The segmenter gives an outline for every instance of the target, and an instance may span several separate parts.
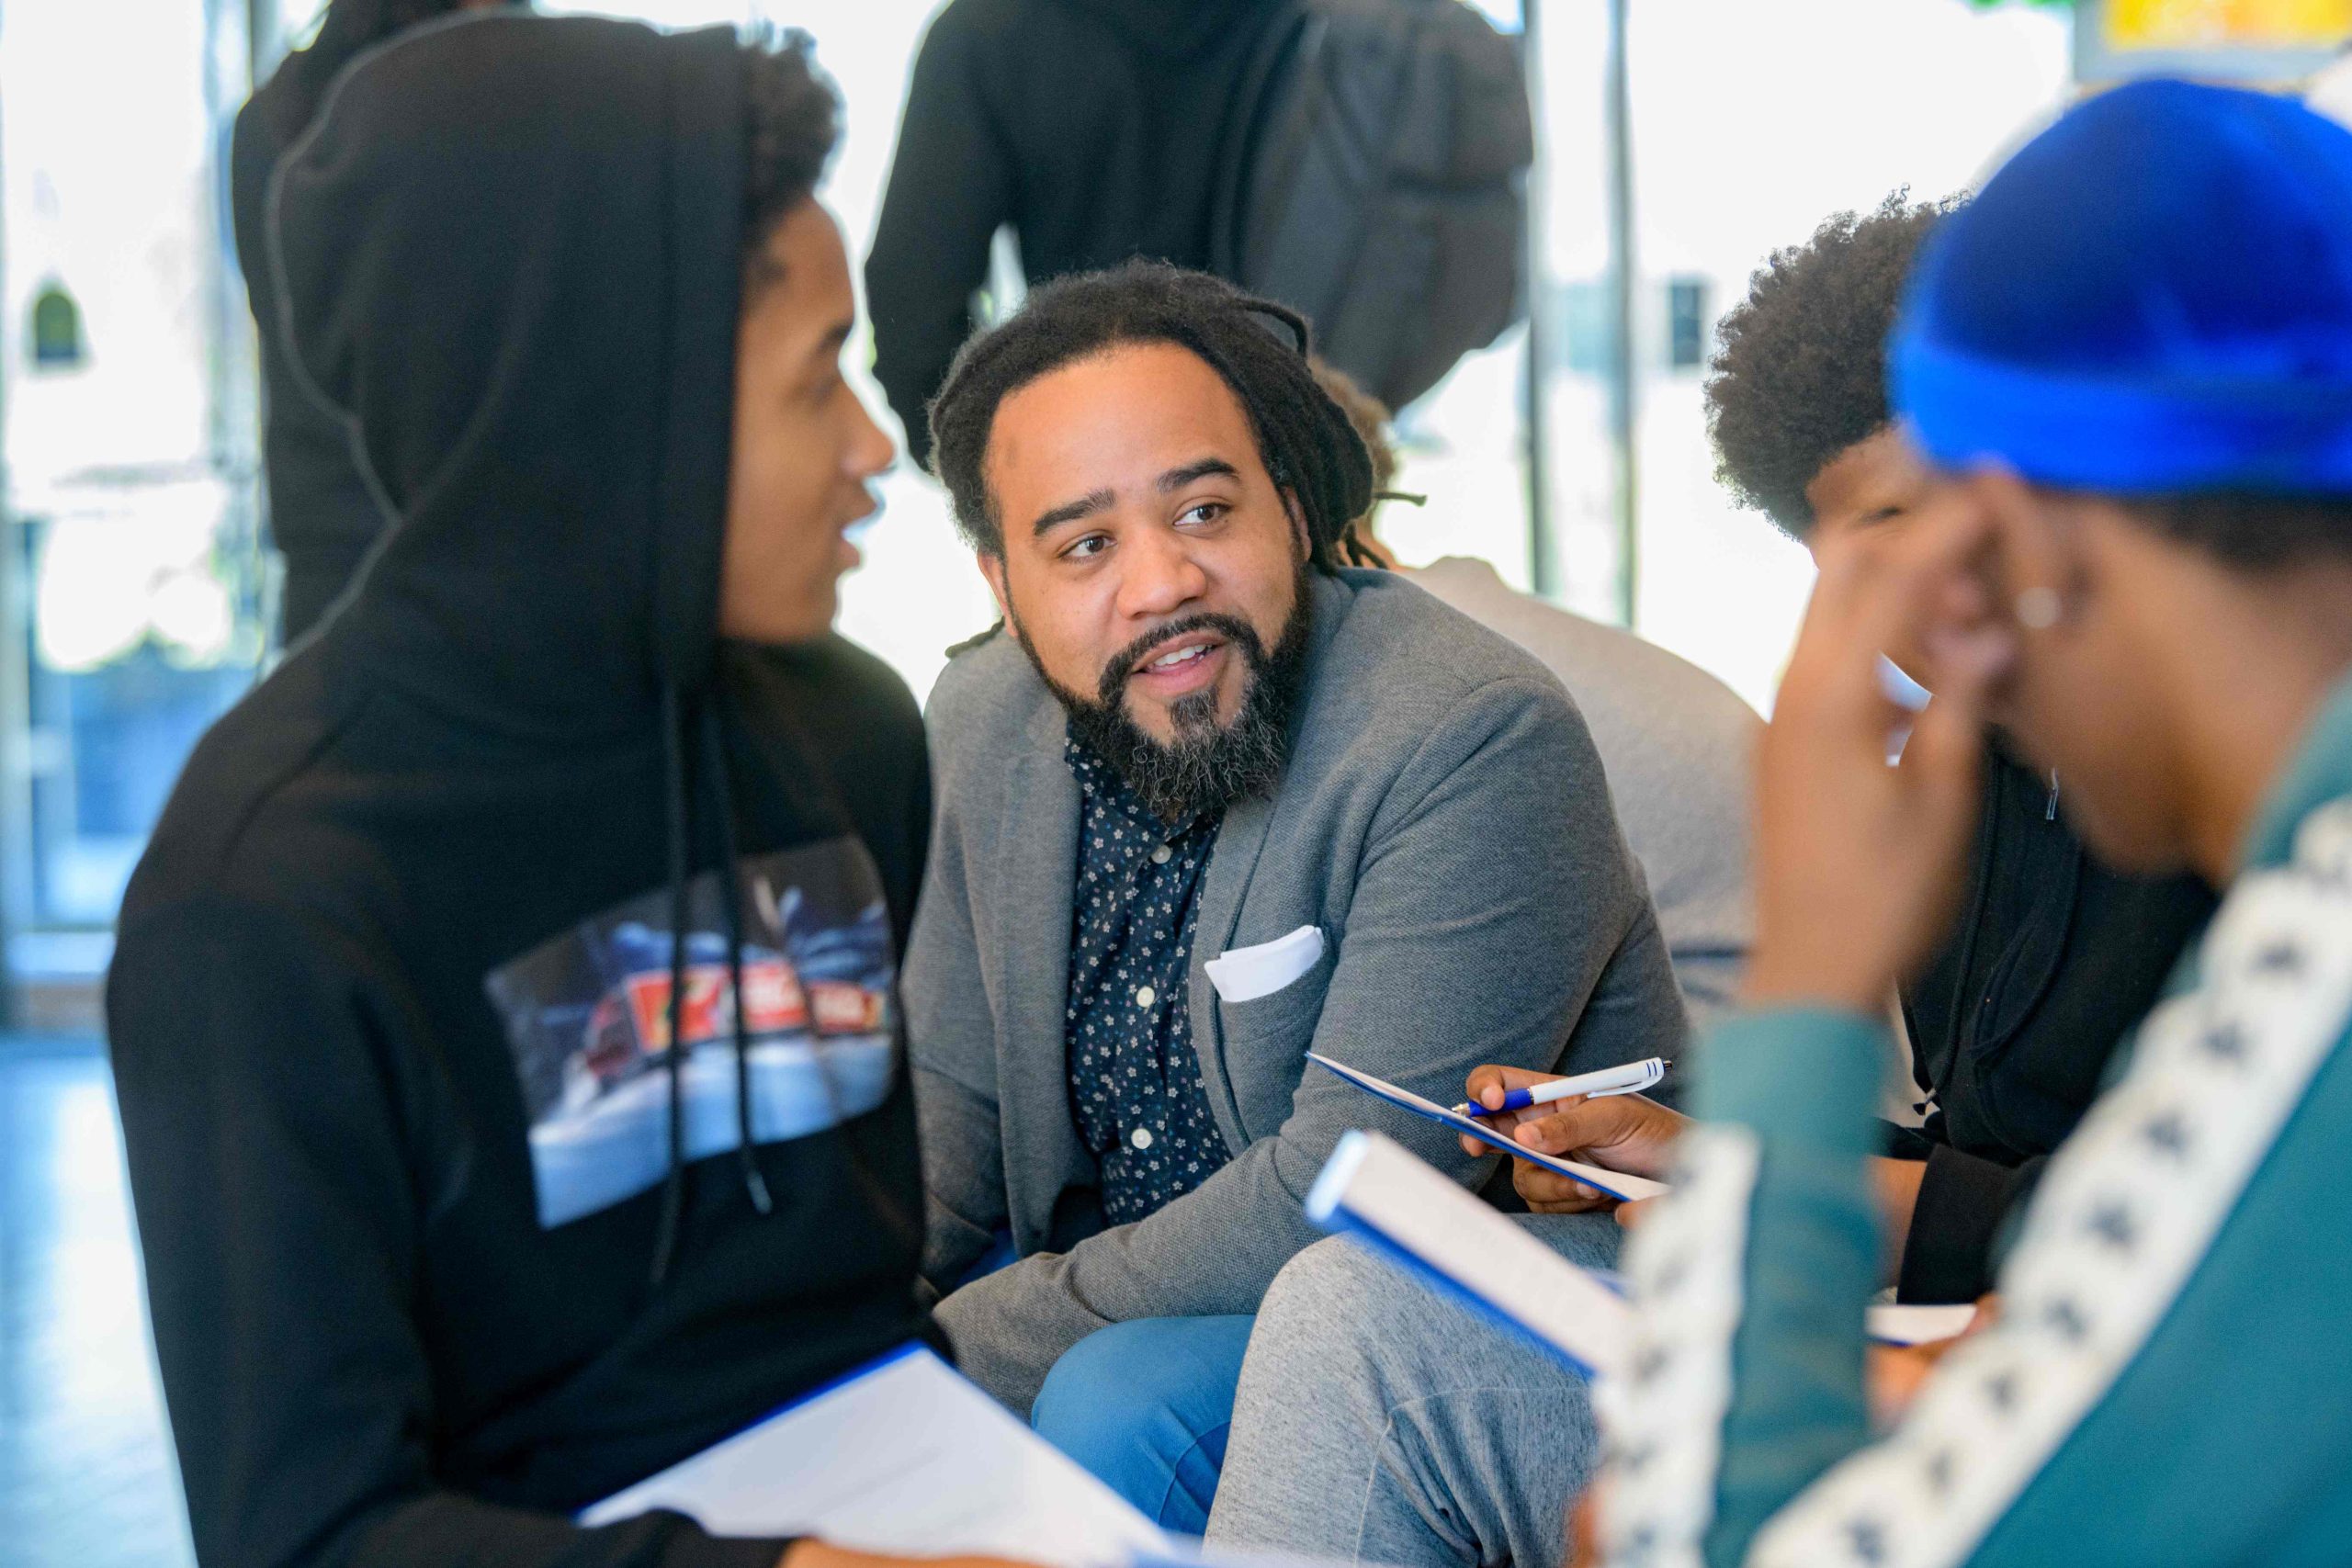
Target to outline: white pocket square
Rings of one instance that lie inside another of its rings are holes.
[[[1204,964],[1204,970],[1223,1001],[1239,1003],[1262,998],[1284,988],[1312,970],[1323,955],[1326,942],[1319,928],[1308,924],[1270,942],[1230,950]]]

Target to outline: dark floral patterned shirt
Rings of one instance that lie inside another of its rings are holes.
[[[1222,818],[1209,814],[1173,826],[1150,812],[1114,769],[1072,739],[1067,757],[1080,787],[1080,852],[1073,906],[1066,1037],[1071,1099],[1079,1134],[1098,1159],[1104,1216],[1113,1224],[1136,1222],[1202,1184],[1231,1157],[1208,1108],[1189,1019],[1188,974],[1201,889]]]

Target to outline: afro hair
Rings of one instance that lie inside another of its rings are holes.
[[[1911,265],[1924,238],[1962,198],[1915,205],[1899,190],[1869,214],[1840,213],[1825,221],[1805,243],[1776,252],[1751,277],[1747,297],[1724,317],[1705,392],[1709,426],[1718,458],[1717,477],[1741,504],[1762,512],[1785,532],[1802,540],[1815,520],[1804,491],[1815,477],[1843,452],[1885,427],[1891,419],[1885,387],[1885,345]]]

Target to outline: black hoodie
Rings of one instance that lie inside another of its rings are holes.
[[[113,1048],[160,1361],[200,1561],[219,1568],[320,1563],[768,1564],[779,1542],[712,1541],[674,1515],[582,1532],[563,1516],[748,1424],[788,1397],[914,1334],[919,1184],[893,987],[924,851],[929,796],[919,717],[903,685],[845,643],[755,654],[716,637],[744,196],[743,72],[733,35],[492,13],[419,29],[356,62],[277,175],[267,234],[295,373],[355,422],[394,529],[350,603],[198,745],[126,897],[108,1000]],[[760,1120],[755,1156],[738,1146],[740,1072]],[[663,1051],[674,1018],[692,1052]]]
[[[1240,134],[1239,105],[1268,28],[1295,9],[1295,0],[953,0],[932,22],[915,63],[883,208],[865,272],[876,340],[876,371],[919,459],[928,460],[926,406],[971,327],[968,300],[986,279],[991,237],[1001,223],[1016,230],[1025,275],[1040,280],[1147,256],[1197,269],[1209,263],[1213,193],[1226,136]]]
[[[1950,939],[1902,996],[1917,1084],[1934,1105],[1924,1129],[1892,1134],[1889,1153],[1927,1162],[1905,1247],[1899,1293],[1905,1302],[1970,1302],[1992,1288],[2005,1225],[2038,1182],[2042,1168],[2097,1099],[2113,1051],[2152,1008],[2187,945],[2205,926],[2217,902],[2211,890],[2192,874],[2129,878],[2095,862],[2064,820],[2048,778],[2014,760],[1996,744],[1984,767],[1984,792],[1962,915]]]
[[[350,583],[387,523],[351,458],[343,425],[295,386],[278,334],[278,306],[263,241],[266,194],[277,160],[308,126],[334,75],[357,52],[403,27],[452,11],[452,0],[373,0],[373,4],[331,6],[312,44],[288,56],[235,117],[231,150],[230,202],[238,259],[255,320],[263,404],[263,461],[273,539],[285,563],[280,625],[282,641],[290,645],[315,625]]]

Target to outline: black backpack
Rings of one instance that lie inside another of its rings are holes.
[[[1402,408],[1437,383],[1464,354],[1488,345],[1524,311],[1525,174],[1533,158],[1532,116],[1517,45],[1461,0],[1304,0],[1279,12],[1261,43],[1226,131],[1212,215],[1210,269],[1245,288],[1301,310],[1314,324],[1319,353],[1393,409]]]

